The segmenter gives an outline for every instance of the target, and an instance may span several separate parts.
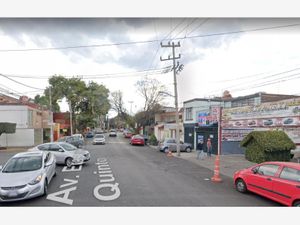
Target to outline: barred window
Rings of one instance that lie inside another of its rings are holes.
[[[186,120],[193,120],[192,113],[192,107],[188,108],[186,108],[185,119]]]

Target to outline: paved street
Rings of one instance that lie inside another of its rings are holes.
[[[50,184],[48,196],[20,202],[0,204],[3,206],[279,206],[278,204],[259,196],[250,193],[246,194],[239,194],[233,187],[232,178],[227,176],[223,176],[223,182],[219,184],[212,183],[209,179],[212,175],[212,171],[183,158],[173,157],[169,157],[153,148],[146,146],[131,146],[128,139],[125,139],[119,132],[118,137],[107,137],[107,141],[106,145],[92,145],[89,143],[85,146],[91,152],[91,161],[81,167],[78,166],[68,170],[65,166],[57,166],[57,175]],[[0,164],[3,164],[14,152],[0,152]]]

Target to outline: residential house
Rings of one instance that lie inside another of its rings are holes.
[[[166,138],[176,138],[176,125],[177,127],[176,120],[176,111],[174,107],[163,107],[161,111],[160,112],[155,114],[155,122],[154,133],[158,141],[162,141]],[[180,140],[184,141],[183,140],[183,123],[182,118],[183,112],[183,108],[179,110],[179,134]]]
[[[11,96],[1,95],[0,98],[0,122],[7,122],[16,123],[16,132],[13,134],[2,134],[0,137],[0,145],[10,147],[26,147],[33,146],[38,144],[43,143],[44,139],[47,135],[50,136],[49,114],[48,110],[30,101],[27,96],[22,96],[18,99],[10,97]]]

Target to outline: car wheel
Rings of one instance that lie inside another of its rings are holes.
[[[69,168],[72,166],[72,158],[68,157],[65,161],[66,166]]]
[[[191,152],[191,148],[189,147],[187,147],[186,150],[186,152],[189,152],[187,153]]]
[[[240,179],[237,179],[235,183],[236,189],[238,191],[242,193],[243,193],[247,192],[247,188],[246,183],[242,180],[244,179],[238,178]]]
[[[163,149],[163,152],[166,153],[169,151],[168,147],[167,147]]]
[[[300,207],[300,200],[296,201],[293,203],[294,208],[295,207]]]
[[[45,179],[44,186],[44,191],[43,195],[45,195],[46,196],[48,192],[48,183],[47,179]]]

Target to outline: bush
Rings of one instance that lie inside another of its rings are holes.
[[[157,146],[158,144],[158,142],[154,134],[151,134],[150,138],[149,139],[149,144],[152,145]]]
[[[242,147],[246,147],[245,156],[246,159],[253,162],[259,163],[267,161],[290,161],[290,150],[296,147],[292,140],[287,136],[285,132],[281,131],[254,131],[250,133],[242,140],[241,145]]]

